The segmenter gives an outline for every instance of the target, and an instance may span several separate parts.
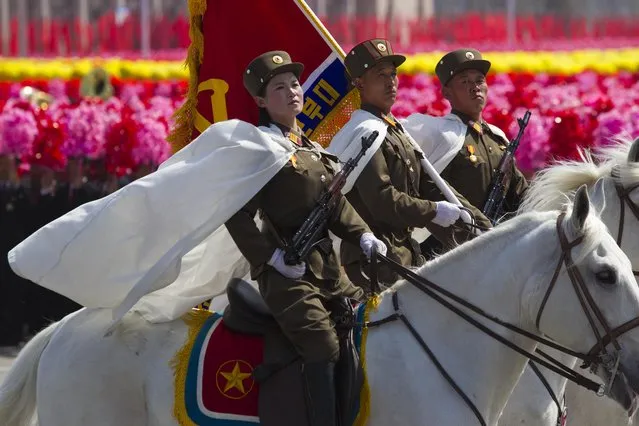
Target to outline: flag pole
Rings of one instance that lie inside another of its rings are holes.
[[[293,0],[296,4],[313,25],[316,29],[322,36],[326,42],[330,45],[334,52],[338,54],[342,60],[345,58],[346,54],[342,48],[339,44],[330,33],[321,21],[304,0]]]

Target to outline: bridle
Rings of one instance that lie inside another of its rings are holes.
[[[608,393],[616,377],[620,359],[621,347],[617,339],[627,332],[639,326],[639,316],[615,328],[611,327],[601,311],[595,303],[579,270],[572,260],[571,251],[583,242],[583,236],[569,242],[561,225],[567,213],[563,212],[557,217],[556,226],[562,253],[539,309],[536,320],[538,328],[544,308],[557,281],[562,267],[565,266],[573,287],[596,338],[597,342],[586,354],[576,352],[553,341],[503,321],[474,305],[392,260],[373,251],[370,274],[372,289],[374,294],[379,293],[379,283],[377,278],[378,260],[385,264],[409,283],[466,321],[506,346],[533,361],[579,385],[596,392],[600,396]],[[602,385],[589,379],[558,361],[544,354],[543,358],[522,348],[494,331],[473,317],[463,307],[496,324],[537,342],[582,360],[582,368],[603,366],[611,375],[608,385]],[[429,357],[440,373],[455,390],[474,413],[481,425],[487,425],[481,414],[474,404],[446,371],[419,333],[400,309],[398,292],[393,292],[392,297],[394,313],[383,319],[367,323],[366,326],[370,328],[398,320],[404,324]],[[612,344],[615,350],[611,353],[607,352],[607,347]],[[600,333],[597,323],[604,329],[604,335]]]
[[[557,281],[559,274],[564,264],[583,311],[586,316],[597,341],[593,348],[585,355],[576,356],[584,361],[584,368],[601,362],[610,364],[610,355],[606,351],[607,346],[612,344],[615,350],[614,357],[615,371],[619,361],[618,356],[621,350],[618,337],[639,326],[639,316],[613,329],[595,302],[579,270],[572,260],[571,250],[583,242],[583,236],[569,242],[561,225],[565,212],[557,218],[557,230],[562,250],[562,254],[556,268],[552,279],[544,296],[536,317],[536,326],[539,330],[542,315],[547,301]],[[600,333],[597,323],[601,326],[605,334]]]
[[[617,241],[617,244],[620,248],[622,242],[624,226],[626,205],[628,207],[638,221],[639,221],[639,207],[631,200],[630,195],[635,189],[639,188],[639,184],[633,186],[625,189],[619,181],[620,175],[618,166],[615,166],[611,173],[620,202],[620,212]],[[639,271],[632,270],[635,276],[639,276]]]
[[[626,204],[629,208],[639,222],[639,207],[634,203],[630,197],[630,193],[639,187],[638,184],[627,189],[619,182],[620,174],[616,165],[611,172],[611,176],[615,184],[615,188],[620,202],[620,213],[617,237],[616,241],[617,245],[621,248],[624,227],[625,214]],[[565,393],[561,403],[550,386],[548,382],[536,365],[531,361],[529,365],[534,373],[539,379],[550,395],[558,410],[558,417],[557,424],[560,426],[565,424],[566,418],[566,414]],[[537,353],[550,358],[542,351],[537,348]],[[633,274],[639,277],[639,271],[633,269]]]

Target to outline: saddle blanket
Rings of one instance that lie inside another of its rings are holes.
[[[231,331],[225,326],[221,315],[201,310],[194,310],[183,318],[188,326],[189,334],[186,343],[175,355],[172,362],[175,382],[174,415],[180,426],[252,426],[259,425],[258,405],[259,395],[259,387],[252,375],[254,368],[261,364],[263,359],[263,337],[240,334]],[[366,330],[363,326],[368,315],[368,304],[361,304],[357,310],[357,326],[355,333],[357,349],[364,364],[363,346],[365,348]],[[359,403],[368,406],[368,389],[365,383]],[[359,412],[354,425],[364,425],[366,416]]]

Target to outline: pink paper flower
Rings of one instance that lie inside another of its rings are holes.
[[[171,149],[170,144],[165,140],[168,134],[168,130],[166,124],[160,120],[158,120],[147,112],[135,116],[137,122],[138,128],[135,136],[136,140],[132,148],[132,156],[134,161],[138,166],[146,164],[159,165],[170,156]]]
[[[67,157],[83,157],[93,159],[101,157],[104,152],[104,145],[107,126],[103,109],[102,104],[94,101],[84,101],[74,108],[68,109],[62,124],[66,126],[66,139],[64,142],[62,150]]]
[[[2,143],[0,146],[0,154],[8,154],[16,156],[21,156],[29,153],[35,139],[38,134],[38,129],[36,119],[32,111],[16,107],[8,107],[0,115],[0,136]]]

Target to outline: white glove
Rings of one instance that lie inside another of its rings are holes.
[[[286,264],[284,260],[284,256],[285,252],[281,249],[277,248],[274,252],[271,258],[267,264],[271,266],[284,276],[291,279],[299,279],[305,274],[306,270],[306,265],[304,262],[294,265],[290,265]]]
[[[435,203],[436,205],[436,215],[432,222],[440,226],[444,227],[448,227],[455,223],[460,217],[461,213],[461,209],[456,205],[446,201],[440,201]]]
[[[386,255],[387,251],[387,247],[382,241],[375,237],[374,233],[364,233],[360,239],[360,246],[366,257],[370,260],[372,253],[373,247],[376,247],[378,254]]]

